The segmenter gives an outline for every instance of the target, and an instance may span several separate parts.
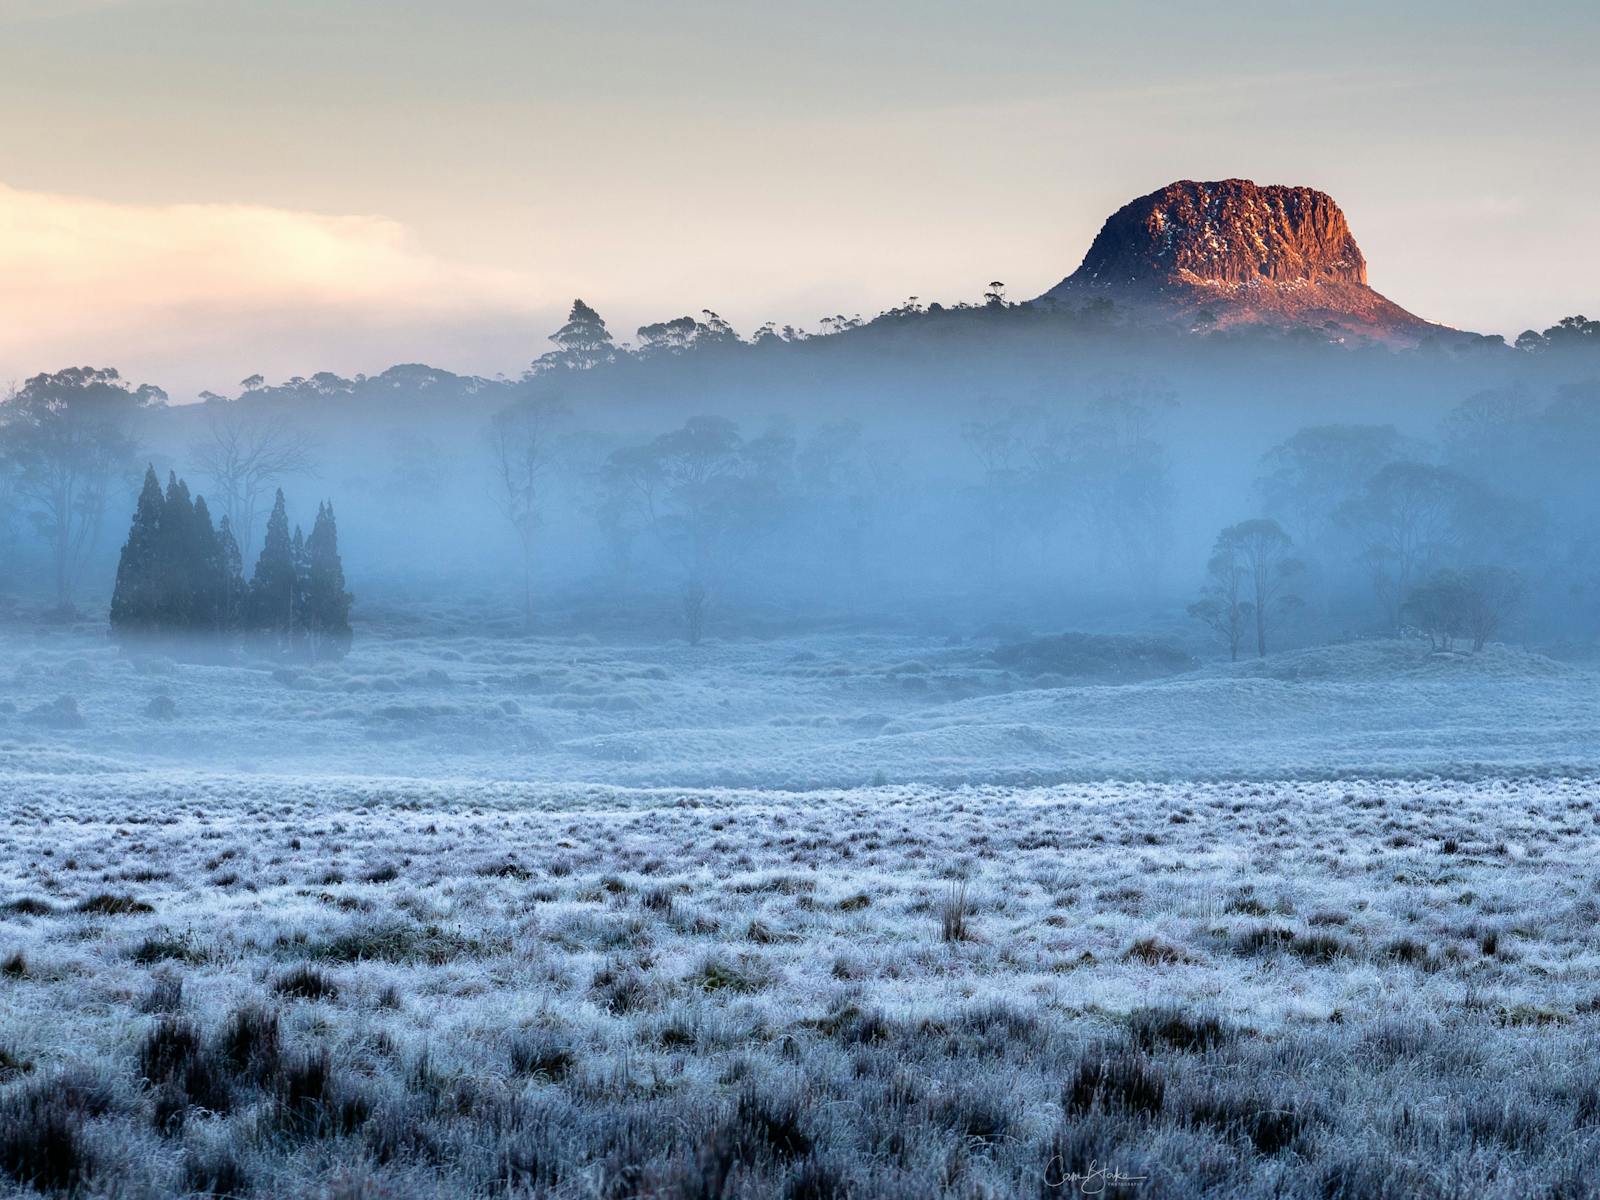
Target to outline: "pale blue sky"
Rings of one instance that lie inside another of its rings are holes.
[[[711,306],[747,330],[766,318],[812,325],[824,312],[871,312],[905,298],[971,298],[993,277],[1030,296],[1068,274],[1111,209],[1172,179],[1237,177],[1324,187],[1344,205],[1380,291],[1434,320],[1509,334],[1599,305],[1600,245],[1591,230],[1599,173],[1600,5],[1405,4],[735,3],[518,4],[493,0],[0,0],[0,318],[0,377],[77,360],[114,362],[174,387],[226,385],[249,371],[372,370],[408,357],[481,372],[518,369],[571,294],[583,294],[618,327]]]

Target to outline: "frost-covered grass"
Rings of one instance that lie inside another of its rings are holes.
[[[811,794],[275,779],[170,783],[137,777],[26,781],[11,789],[0,852],[0,1170],[102,1194],[461,1196],[514,1190],[559,1196],[1053,1196],[1094,1165],[1146,1177],[1126,1195],[1356,1197],[1585,1195],[1600,1166],[1600,880],[1596,789],[1579,781],[1117,784],[941,789],[901,786]]]
[[[1600,1167],[1600,788],[1593,775],[1600,705],[1593,672],[1510,650],[1445,658],[1399,643],[1340,646],[1122,685],[1023,674],[994,662],[991,643],[844,634],[690,647],[437,634],[365,638],[346,663],[309,669],[127,657],[82,634],[0,635],[0,1187],[100,1195],[702,1197],[1053,1197],[1085,1192],[1146,1197],[1509,1197],[1591,1195]]]

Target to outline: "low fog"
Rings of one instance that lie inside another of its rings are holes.
[[[981,307],[900,309],[869,322],[833,317],[816,336],[767,328],[745,340],[712,313],[646,327],[626,346],[583,304],[522,379],[477,379],[406,364],[370,377],[245,378],[233,394],[172,404],[156,385],[80,368],[28,379],[0,408],[0,523],[5,549],[0,598],[14,618],[71,620],[105,613],[146,468],[206,499],[213,521],[227,516],[249,581],[276,490],[286,493],[288,523],[309,533],[321,502],[334,506],[355,630],[431,620],[456,628],[698,640],[819,629],[915,630],[957,637],[1082,632],[1157,635],[1205,659],[1366,637],[1416,636],[1444,646],[1501,639],[1545,647],[1592,641],[1600,603],[1594,462],[1600,447],[1600,366],[1592,324],[1571,323],[1509,347],[1495,339],[1398,351],[1275,332],[1183,336],[1123,329],[1106,312],[1044,313],[992,296]],[[1463,589],[1495,610],[1468,623],[1438,613],[1436,587]]]

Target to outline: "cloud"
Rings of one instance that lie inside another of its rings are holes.
[[[380,216],[325,215],[252,205],[208,204],[137,205],[0,187],[0,379],[75,362],[185,370],[215,355],[218,340],[229,344],[229,359],[298,345],[297,358],[321,348],[347,359],[363,350],[363,335],[402,329],[441,330],[477,324],[507,326],[549,311],[555,296],[518,272],[450,261],[429,253],[403,224]]]

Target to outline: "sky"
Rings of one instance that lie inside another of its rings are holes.
[[[873,314],[906,299],[973,300],[996,278],[1019,300],[1042,292],[1074,269],[1106,215],[1171,180],[1237,178],[1321,187],[1342,204],[1378,289],[1429,320],[1506,335],[1600,308],[1600,239],[1592,233],[1600,176],[1600,6],[1589,2],[1234,3],[900,0],[556,3],[462,0],[0,0],[0,386],[65,365],[112,366],[187,399],[202,388],[231,393],[244,376],[369,372],[414,360],[481,375],[519,374],[580,295],[626,340],[640,323],[713,308],[747,333],[767,319],[814,329],[825,314]]]

